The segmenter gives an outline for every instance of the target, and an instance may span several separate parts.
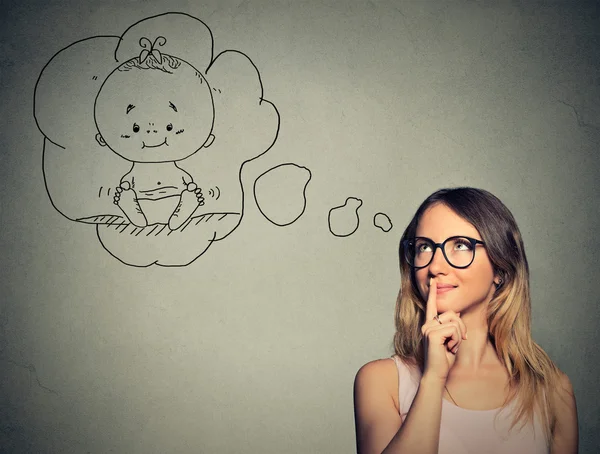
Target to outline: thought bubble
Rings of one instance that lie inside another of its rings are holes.
[[[373,221],[375,226],[379,228],[384,232],[389,232],[392,228],[393,226],[391,221],[387,214],[380,212],[379,212],[374,215],[374,217]]]
[[[309,169],[292,163],[285,163],[268,170],[257,178],[254,184],[254,197],[260,211],[266,219],[278,226],[288,226],[300,218],[306,209],[306,189],[311,179],[311,173]]]
[[[183,13],[167,13],[141,20],[130,27],[120,36],[97,36],[78,41],[57,52],[43,69],[36,85],[34,100],[34,113],[37,125],[44,136],[43,173],[48,195],[54,207],[69,220],[96,225],[99,239],[107,251],[124,263],[135,266],[161,265],[178,266],[187,264],[203,254],[213,242],[227,237],[241,223],[244,207],[241,174],[244,165],[268,151],[278,137],[279,115],[275,106],[264,98],[260,73],[247,55],[235,50],[225,51],[213,58],[212,32],[202,21]],[[194,135],[194,122],[178,127],[178,118],[185,112],[170,97],[179,97],[180,106],[191,100],[200,99],[208,108],[193,114],[202,117],[202,132]],[[149,82],[156,88],[157,107],[143,104],[150,96],[135,97]],[[161,109],[160,123],[136,121],[133,117]],[[139,139],[140,153],[130,144],[136,134],[155,134],[156,140]],[[177,77],[178,84],[171,86],[161,81]],[[159,152],[163,147],[171,157],[157,158]],[[189,92],[189,100],[179,94],[179,89]],[[191,90],[184,78],[199,88]],[[116,105],[116,115],[108,106]]]
[[[330,232],[335,236],[342,237],[346,237],[351,235],[358,229],[360,221],[358,210],[362,205],[362,200],[354,197],[348,197],[343,205],[332,208],[329,212],[328,221]]]

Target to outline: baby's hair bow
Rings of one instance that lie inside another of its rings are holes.
[[[158,36],[152,44],[149,39],[145,37],[142,37],[139,42],[140,46],[143,48],[141,52],[139,57],[140,63],[144,62],[150,54],[159,62],[162,62],[162,56],[160,52],[157,47],[165,45],[167,40],[162,36]]]

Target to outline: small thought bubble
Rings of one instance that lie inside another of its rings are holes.
[[[373,221],[375,226],[379,228],[384,232],[389,232],[392,228],[393,227],[392,223],[390,219],[385,213],[380,212],[375,214]]]
[[[344,237],[351,235],[359,228],[359,216],[358,211],[362,204],[362,200],[354,197],[348,197],[345,202],[344,205],[332,208],[329,212],[328,220],[330,232],[335,236]]]

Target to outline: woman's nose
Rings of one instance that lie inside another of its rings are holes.
[[[154,123],[149,123],[148,128],[146,131],[148,134],[152,132],[152,133],[156,133],[158,132],[157,129],[154,129],[155,127]]]
[[[435,275],[440,274],[444,274],[449,266],[446,260],[440,247],[436,247],[433,254],[432,260],[429,265],[429,273]]]

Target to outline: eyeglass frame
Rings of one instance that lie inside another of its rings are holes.
[[[418,270],[429,266],[432,262],[438,247],[442,252],[443,256],[447,263],[453,268],[462,269],[468,268],[473,262],[475,258],[476,245],[479,244],[485,246],[485,242],[468,236],[457,235],[448,238],[441,243],[436,243],[431,239],[427,237],[415,237],[411,239],[406,239],[402,241],[402,245],[405,259],[408,265],[413,269]],[[456,239],[458,238],[463,238],[467,240],[471,243],[473,254],[471,261],[466,266],[457,266],[451,263],[446,254],[445,249],[445,244],[450,240]],[[418,239],[428,240],[434,247],[433,252],[429,261],[426,265],[420,266],[412,265],[409,261],[406,256],[409,244],[416,241]]]

